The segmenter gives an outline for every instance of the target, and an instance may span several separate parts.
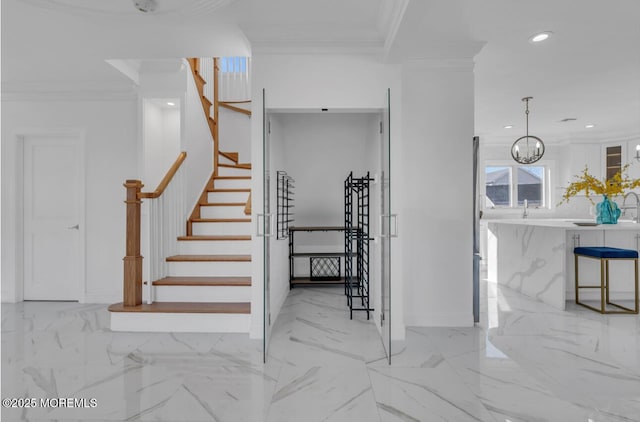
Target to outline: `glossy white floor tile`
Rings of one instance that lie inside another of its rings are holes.
[[[62,398],[96,398],[97,407],[44,409],[2,409],[2,421],[229,421],[233,422],[338,421],[361,422],[420,421],[478,421],[495,422],[582,421],[587,422],[640,421],[640,317],[633,315],[602,315],[568,303],[567,310],[562,312],[493,284],[483,283],[481,323],[471,328],[432,328],[408,327],[405,341],[393,343],[392,365],[388,366],[377,329],[361,312],[350,321],[341,288],[298,288],[291,291],[273,328],[267,365],[262,363],[262,343],[238,334],[114,333],[109,330],[107,306],[38,302],[2,305],[2,397]]]

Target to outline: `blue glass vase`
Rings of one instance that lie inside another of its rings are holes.
[[[603,195],[603,200],[596,205],[596,211],[597,217],[596,222],[599,224],[617,224],[618,219],[621,214],[621,211],[615,202],[610,199],[607,195]]]

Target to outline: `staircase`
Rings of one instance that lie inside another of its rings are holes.
[[[220,169],[217,176],[213,176],[193,214],[187,224],[190,228],[185,236],[178,237],[178,254],[165,258],[168,265],[168,276],[152,281],[153,303],[140,305],[134,308],[113,304],[109,309],[112,313],[112,331],[248,332],[251,318],[251,217],[245,214],[245,206],[250,193],[251,171],[250,165],[236,163],[221,155]],[[160,320],[157,314],[163,314]]]
[[[194,70],[194,77],[214,141],[214,157],[215,169],[198,202],[186,223],[186,235],[178,237],[178,254],[166,257],[167,276],[151,282],[151,303],[125,307],[122,303],[111,305],[111,329],[115,331],[207,332],[249,332],[251,316],[251,238],[251,219],[250,204],[251,182],[251,164],[239,162],[239,154],[235,152],[220,152],[217,147],[217,119],[210,117],[209,109],[217,103],[207,100],[203,93],[204,79]]]

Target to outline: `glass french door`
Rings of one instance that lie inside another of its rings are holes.
[[[397,227],[393,226],[397,221],[397,215],[391,214],[391,189],[390,178],[391,174],[390,155],[391,136],[390,127],[390,89],[387,89],[382,113],[382,133],[380,145],[381,169],[381,196],[380,200],[381,238],[381,314],[380,318],[382,342],[390,365],[392,353],[391,348],[391,238],[397,236]]]
[[[266,363],[271,330],[270,293],[270,251],[273,232],[271,207],[270,156],[270,133],[269,120],[266,108],[266,96],[264,88],[262,94],[263,141],[262,147],[263,165],[263,174],[262,178],[263,188],[263,193],[262,214],[258,214],[257,229],[257,235],[263,237],[263,275],[264,279],[263,290],[263,361]],[[262,220],[262,231],[260,228],[260,220]]]

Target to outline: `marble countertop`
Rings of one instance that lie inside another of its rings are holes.
[[[595,220],[581,219],[521,219],[491,219],[483,220],[487,223],[493,223],[513,225],[521,225],[554,228],[569,230],[601,230],[636,231],[640,231],[640,225],[630,220],[619,220],[617,224],[601,224],[593,226],[581,226],[574,223],[593,223]]]

